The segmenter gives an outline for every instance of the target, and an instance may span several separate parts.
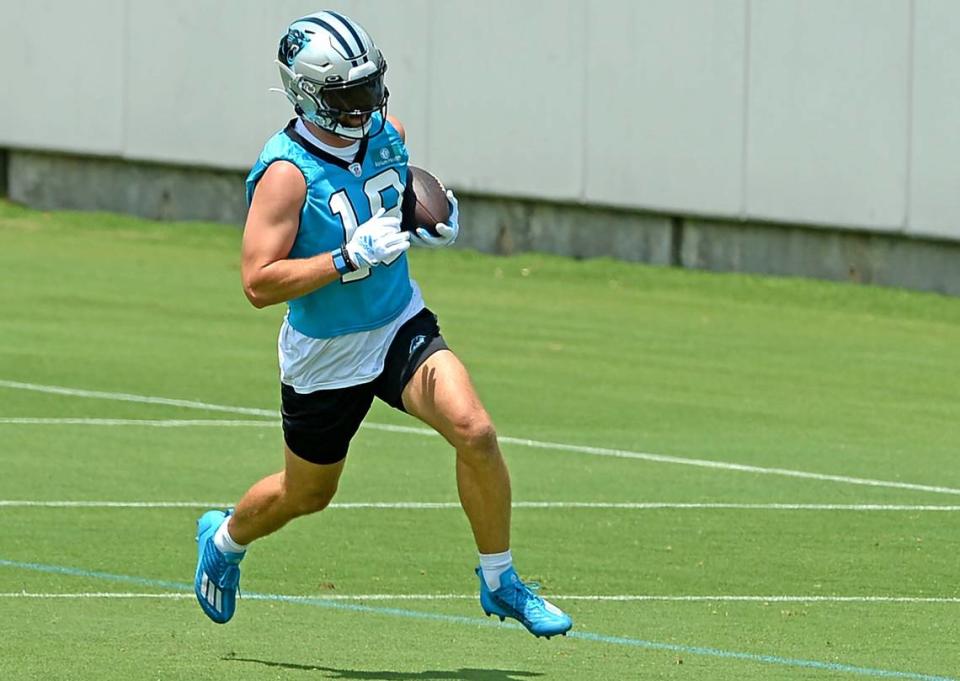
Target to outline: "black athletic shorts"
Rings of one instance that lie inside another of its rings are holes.
[[[287,447],[299,457],[316,464],[333,464],[345,458],[351,440],[371,406],[375,396],[398,410],[405,411],[401,397],[404,388],[421,364],[432,354],[448,347],[441,336],[437,318],[429,309],[425,308],[400,327],[388,350],[383,371],[371,382],[345,388],[323,390],[301,395],[288,385],[281,383],[283,433]]]

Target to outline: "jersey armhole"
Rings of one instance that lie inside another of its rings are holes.
[[[274,164],[282,162],[291,165],[299,171],[304,181],[305,191],[303,204],[301,207],[301,212],[306,204],[310,186],[310,181],[305,172],[300,166],[289,159],[281,157],[277,157],[264,164],[262,169],[253,177],[247,181],[252,181],[252,186],[249,192],[248,201],[248,209],[252,204],[253,198],[257,187],[266,173]]]

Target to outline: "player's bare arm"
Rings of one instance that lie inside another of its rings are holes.
[[[402,141],[406,142],[405,129],[401,122],[397,118],[391,114],[388,114],[386,118],[398,133]]]
[[[248,300],[257,308],[287,301],[315,290],[339,278],[330,252],[308,258],[292,259],[288,257],[299,229],[300,213],[306,194],[306,183],[300,170],[290,162],[278,161],[268,168],[255,191],[244,230],[241,267],[243,288]]]

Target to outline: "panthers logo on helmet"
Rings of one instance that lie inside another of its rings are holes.
[[[295,29],[290,29],[286,35],[281,39],[278,52],[278,59],[289,66],[293,64],[296,56],[302,49],[309,40],[301,30]]]

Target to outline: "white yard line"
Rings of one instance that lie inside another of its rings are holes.
[[[653,462],[759,474],[780,476],[856,485],[954,495],[960,495],[960,489],[954,488],[875,479],[817,473],[779,468],[772,468],[718,461],[688,458],[639,452],[531,440],[508,437],[498,437],[500,442],[529,447],[573,452],[598,456],[643,460]]]
[[[529,501],[514,501],[512,507],[519,509],[605,509],[628,510],[734,510],[757,511],[841,511],[864,512],[960,512],[960,505],[851,504],[747,503],[625,502]],[[136,508],[151,509],[174,508],[221,508],[231,506],[230,502],[194,501],[119,501],[97,500],[0,500],[0,507],[25,508]],[[328,508],[346,510],[369,509],[426,510],[460,510],[459,502],[401,502],[352,502],[332,503]]]
[[[172,428],[181,427],[239,427],[276,428],[280,426],[279,422],[250,420],[186,419],[121,419],[99,418],[47,418],[25,417],[4,417],[0,419],[0,424],[10,425],[83,426],[115,427],[119,426],[160,427]]]
[[[256,416],[274,417],[278,416],[278,412],[264,409],[229,406],[186,400],[122,393],[77,389],[60,386],[45,385],[5,380],[0,380],[0,388],[6,388],[77,397],[162,405],[179,407],[191,409],[198,409]]]
[[[640,460],[652,462],[769,475],[807,479],[845,484],[953,495],[960,495],[960,489],[948,487],[818,473],[788,469],[756,466],[720,461],[681,457],[633,451],[500,436],[499,442],[527,447],[608,457]],[[64,387],[0,380],[0,387],[72,396],[144,403],[258,416],[277,417],[276,411],[222,405],[186,400],[87,390],[81,390]],[[373,430],[437,437],[436,431],[425,428],[373,423],[364,423],[363,427]]]
[[[554,594],[549,597],[557,601],[632,602],[689,602],[693,603],[716,602],[799,603],[850,603],[955,604],[960,603],[960,598],[952,597],[865,596],[779,595],[663,595],[641,594],[599,595],[572,595]],[[22,592],[0,592],[0,598],[47,599],[151,599],[194,600],[195,594],[180,592],[149,593],[133,592],[99,592],[45,593],[20,591]],[[367,601],[432,601],[473,600],[477,598],[477,594],[328,594],[301,596],[292,595],[282,597],[289,600]],[[247,600],[263,600],[274,595],[257,595],[248,596]]]

